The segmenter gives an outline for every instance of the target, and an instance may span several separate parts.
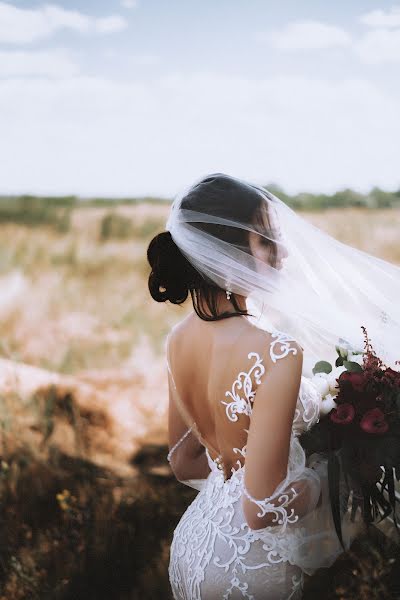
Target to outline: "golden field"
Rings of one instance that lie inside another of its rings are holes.
[[[169,209],[168,203],[140,203],[130,206],[73,208],[69,225],[63,232],[49,225],[28,226],[10,222],[0,224],[0,420],[1,432],[0,499],[1,505],[0,600],[37,598],[106,599],[169,598],[167,572],[168,550],[174,526],[196,492],[174,481],[167,464],[167,391],[164,339],[171,326],[191,309],[190,298],[183,307],[155,303],[148,294],[146,248],[152,236],[163,230]],[[400,265],[400,209],[350,209],[302,213],[305,218],[340,240]],[[385,566],[375,556],[377,570],[364,569],[374,595],[338,596],[325,591],[326,598],[385,598]],[[361,553],[366,565],[375,550],[363,549]],[[337,584],[350,585],[338,575]]]

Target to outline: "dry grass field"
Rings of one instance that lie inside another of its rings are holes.
[[[63,232],[46,225],[32,227],[14,223],[0,223],[0,532],[0,600],[39,599],[106,599],[169,598],[166,568],[170,538],[175,524],[195,492],[173,480],[167,465],[167,394],[164,339],[171,326],[191,309],[190,300],[182,307],[155,303],[148,294],[146,248],[152,236],[163,230],[170,205],[144,203],[133,206],[73,209],[70,226]],[[302,214],[305,218],[340,240],[400,265],[400,209],[367,210],[354,208]],[[385,598],[385,565],[367,580],[377,595],[368,596],[353,590],[354,596],[324,591],[326,598]],[[144,534],[152,522],[152,535]],[[336,586],[344,584],[337,574]]]

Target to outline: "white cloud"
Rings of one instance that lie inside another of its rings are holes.
[[[373,27],[400,27],[400,6],[397,7],[393,6],[390,11],[386,12],[382,10],[377,9],[363,15],[358,19],[364,24]]]
[[[377,64],[395,62],[400,62],[400,29],[395,30],[381,29],[377,29],[367,33],[358,41],[354,45],[355,50],[363,62],[370,64]]]
[[[129,58],[130,62],[133,64],[141,66],[152,66],[160,63],[160,58],[158,55],[150,54],[138,54],[136,55],[131,55]]]
[[[152,66],[160,64],[161,60],[160,55],[145,53],[129,54],[131,53],[121,52],[113,48],[105,48],[103,52],[104,57],[108,59],[117,59],[120,65],[124,64],[126,69],[129,69],[133,65],[143,67]]]
[[[117,32],[123,30],[127,27],[127,20],[120,16],[117,15],[101,18],[96,19],[95,24],[95,28],[98,33],[112,33]]]
[[[135,8],[136,8],[138,4],[137,0],[121,0],[120,5],[121,3],[121,6],[128,9]]]
[[[88,77],[75,77],[57,81],[14,79],[0,82],[0,163],[2,167],[1,192],[71,193],[115,195],[138,194],[173,194],[183,185],[208,172],[219,170],[260,183],[276,181],[291,193],[302,190],[332,192],[345,184],[366,191],[374,184],[391,189],[399,186],[397,139],[400,135],[400,119],[398,109],[400,89],[388,96],[378,87],[364,80],[318,81],[303,77],[280,77],[258,80],[207,73],[189,75],[177,74],[144,82],[120,82]]]
[[[89,16],[74,10],[66,10],[59,6],[48,4],[32,9],[22,9],[4,2],[0,2],[0,43],[27,43],[50,36],[60,29],[67,29],[81,33],[111,33],[127,27],[127,22],[123,17],[116,15],[100,18]]]
[[[29,75],[51,77],[57,78],[73,76],[79,74],[79,67],[70,57],[67,50],[63,49],[53,49],[50,51],[37,51],[33,52],[15,51],[0,51],[0,78],[14,77],[24,75]]]
[[[274,48],[285,50],[312,49],[319,49],[351,45],[351,36],[344,30],[338,27],[329,25],[315,21],[291,22],[281,29],[281,30],[258,34],[258,39],[269,42]]]
[[[303,50],[312,50],[337,47],[343,47],[356,54],[361,61],[367,64],[376,64],[400,62],[400,27],[396,29],[380,28],[369,30],[357,39],[340,28],[317,22],[304,22],[290,23],[279,31],[272,31],[258,34],[258,39],[267,42],[276,49],[288,51]],[[379,20],[370,18],[369,22],[371,25]],[[390,16],[395,17],[394,8]],[[374,11],[371,15],[383,11]],[[394,18],[391,24],[394,25]]]

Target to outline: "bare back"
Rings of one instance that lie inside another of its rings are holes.
[[[294,598],[299,579],[293,570],[297,565],[307,572],[317,566],[329,566],[342,550],[333,525],[327,473],[327,460],[321,461],[317,452],[309,465],[297,436],[319,419],[320,393],[313,383],[302,374],[303,348],[286,333],[275,330],[269,333],[254,326],[244,316],[209,322],[202,321],[195,315],[190,315],[172,330],[168,340],[170,405],[181,429],[186,424],[189,428],[172,448],[169,455],[183,442],[183,451],[176,459],[177,472],[184,474],[180,481],[198,489],[199,493],[185,512],[175,532],[171,548],[172,564],[170,572],[180,598],[184,577],[188,576],[187,597],[201,599],[204,590],[207,598],[229,597],[234,587],[243,597],[243,590],[249,591],[248,598]],[[210,469],[204,479],[192,479],[198,472],[182,469],[186,452],[189,459],[206,458]],[[194,441],[191,430],[206,448],[205,456],[196,441],[197,456],[184,451]],[[358,522],[347,529],[347,548],[360,530]],[[176,404],[185,423],[176,413]]]
[[[191,313],[173,328],[167,341],[167,353],[169,366],[176,392],[176,398],[181,415],[207,449],[213,461],[219,457],[224,468],[225,479],[229,479],[232,472],[244,464],[244,456],[241,451],[246,444],[252,406],[257,389],[265,375],[272,368],[274,357],[274,345],[277,357],[290,350],[284,340],[256,327],[245,317],[235,317],[209,322],[201,320],[195,313]]]

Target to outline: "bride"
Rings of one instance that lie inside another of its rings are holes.
[[[151,269],[148,286],[153,300],[182,304],[190,293],[194,310],[170,330],[166,340],[169,392],[169,461],[176,478],[199,492],[176,526],[170,550],[169,576],[174,600],[232,599],[276,600],[301,598],[305,579],[321,567],[329,567],[343,550],[334,528],[329,499],[326,458],[317,452],[307,457],[298,437],[320,419],[321,395],[311,379],[313,366],[319,359],[332,360],[339,336],[355,347],[362,347],[361,324],[366,326],[387,362],[395,360],[395,344],[399,334],[399,311],[393,299],[399,294],[400,268],[340,243],[308,223],[267,190],[218,172],[201,179],[175,197],[165,231],[152,238],[147,253]],[[365,527],[359,513],[353,522],[343,508],[342,530],[345,549]]]

